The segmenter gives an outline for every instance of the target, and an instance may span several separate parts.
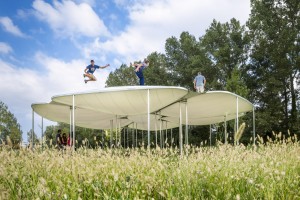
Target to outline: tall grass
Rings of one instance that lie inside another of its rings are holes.
[[[179,156],[177,148],[155,149],[148,150],[143,148],[129,149],[100,149],[93,150],[84,148],[80,148],[74,153],[68,150],[63,152],[55,149],[47,149],[42,151],[41,148],[36,147],[35,151],[24,149],[16,151],[3,148],[0,152],[0,199],[288,199],[300,199],[300,147],[298,142],[285,141],[270,143],[253,147],[222,145],[210,148],[206,147],[186,147],[184,156]]]

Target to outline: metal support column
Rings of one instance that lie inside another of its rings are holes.
[[[75,151],[75,144],[76,146],[75,140],[76,142],[75,137],[75,95],[73,95],[72,104],[72,122],[73,136],[73,151]]]
[[[224,118],[224,120],[225,128],[224,126],[225,131],[224,129],[225,135],[224,133],[225,137],[225,144],[227,144],[228,137],[227,132],[227,112]]]
[[[148,148],[150,148],[150,91],[148,88],[147,97],[147,111],[148,113],[147,112],[148,118]]]
[[[210,148],[212,144],[212,129],[211,131],[212,127],[211,129],[211,123],[210,126]]]
[[[179,139],[180,155],[184,154],[183,153],[183,138],[182,131],[183,133],[182,128],[182,113],[181,104],[182,104],[180,101],[179,106],[180,106],[179,111],[179,116],[180,114],[179,119]]]
[[[112,148],[113,144],[113,120],[110,120],[110,148]]]
[[[253,105],[253,145],[255,145],[255,138],[256,140],[255,136],[256,138],[255,127],[255,108]]]
[[[31,133],[32,133],[31,138],[32,142],[31,147],[32,151],[34,147],[34,109],[32,109],[32,129]]]
[[[238,117],[239,107],[239,101],[237,96],[236,98],[236,133],[234,137],[234,145],[238,145],[237,144],[236,138],[237,140],[236,135],[239,128],[239,121]]]
[[[186,117],[186,121],[185,132],[185,145],[188,145],[188,111],[187,102],[185,102]]]

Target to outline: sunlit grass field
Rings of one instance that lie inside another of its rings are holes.
[[[29,149],[17,150],[12,150],[4,146],[0,151],[0,199],[300,199],[300,143],[287,140],[268,144],[246,147],[242,145],[234,146],[220,144],[214,147],[185,147],[184,155],[180,156],[177,148],[155,149],[148,150],[143,148],[129,149],[93,149],[80,148],[73,154],[69,149],[63,152],[56,149],[42,149],[38,147],[33,151]]]

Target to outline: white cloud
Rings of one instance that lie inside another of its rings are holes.
[[[53,7],[51,4],[47,3],[42,0],[35,0],[33,3],[33,7],[35,10],[35,15],[42,21],[47,22],[52,29],[62,37],[77,36],[86,36],[90,37],[105,36],[109,36],[109,32],[103,22],[94,11],[89,4],[86,3],[76,4],[72,1],[63,0],[62,2],[56,1],[53,2]]]
[[[162,0],[145,1],[143,5],[140,0],[135,2],[129,0],[130,3],[134,3],[127,7],[129,15],[129,21],[128,25],[124,31],[106,41],[102,41],[98,38],[95,39],[93,43],[86,46],[83,51],[85,56],[93,55],[96,51],[99,54],[107,53],[108,54],[112,53],[126,60],[126,62],[133,59],[140,59],[155,51],[164,52],[164,47],[166,39],[172,36],[178,37],[183,31],[187,31],[197,38],[205,34],[205,31],[214,19],[223,23],[228,21],[234,17],[244,24],[248,18],[250,11],[250,1],[230,0],[187,0],[183,1],[173,0]],[[127,3],[123,0],[115,0],[116,4],[124,5]]]
[[[13,50],[11,46],[6,43],[2,42],[0,42],[0,55],[1,53],[4,54],[8,54],[12,52]]]
[[[109,68],[104,69],[100,69],[95,72],[95,76],[97,77],[98,81],[85,84],[83,80],[83,72],[86,66],[89,64],[82,60],[73,60],[69,62],[65,62],[55,58],[49,57],[41,53],[36,53],[35,58],[39,67],[37,70],[25,68],[20,68],[3,61],[0,58],[0,88],[1,98],[0,100],[7,104],[10,110],[17,118],[20,123],[25,134],[31,127],[31,104],[33,103],[50,102],[52,96],[70,93],[74,93],[92,90],[95,90],[104,88],[106,80],[109,74]]]
[[[3,28],[6,31],[16,36],[21,37],[26,37],[26,35],[20,31],[20,29],[15,25],[14,24],[10,18],[8,17],[0,17],[0,24]]]

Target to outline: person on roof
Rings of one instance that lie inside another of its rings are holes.
[[[94,60],[91,60],[91,64],[89,65],[85,68],[83,76],[84,78],[87,77],[90,79],[86,80],[85,78],[84,82],[87,83],[89,81],[97,81],[96,77],[92,74],[94,73],[96,69],[101,69],[99,68],[103,69],[111,65],[108,64],[100,67],[100,66],[94,64]]]
[[[146,57],[142,63],[133,62],[135,63],[131,64],[133,63],[130,63],[130,66],[135,67],[135,72],[137,76],[139,79],[139,83],[140,85],[144,85],[144,79],[143,70],[147,67],[148,67],[150,62],[149,61]]]
[[[194,87],[198,93],[204,93],[206,81],[205,77],[200,73],[202,72],[198,72],[198,75],[195,77],[194,82]]]

